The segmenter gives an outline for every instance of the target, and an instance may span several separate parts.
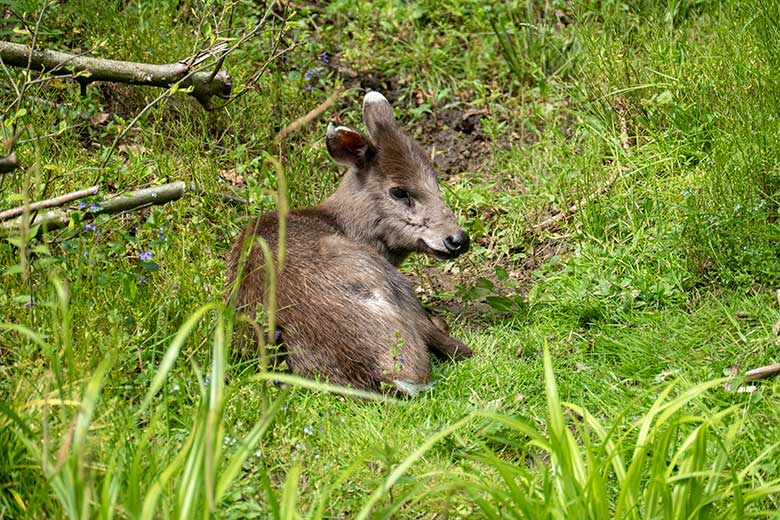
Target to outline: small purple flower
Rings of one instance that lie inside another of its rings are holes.
[[[304,90],[309,91],[311,91],[313,88],[311,84],[307,84],[304,86]]]
[[[165,235],[163,231],[159,231],[158,236],[159,240],[165,240]]]
[[[139,259],[142,261],[148,261],[152,260],[153,256],[153,253],[149,251],[144,251],[146,252],[141,252],[139,255]]]
[[[94,236],[98,236],[99,232],[96,227],[95,224],[90,222],[85,225],[82,232],[86,233],[90,231],[92,231]]]
[[[285,411],[288,411],[289,407],[289,404],[285,404],[283,407],[284,412]]]
[[[82,210],[86,208],[87,206],[88,205],[84,202],[80,202],[78,206],[78,209]]]
[[[95,211],[100,210],[100,206],[96,204],[91,204],[89,208],[91,211]]]
[[[34,301],[31,299],[24,304],[24,306],[29,308],[34,306]]]
[[[204,379],[204,387],[208,387],[210,383],[210,380],[208,376]]]
[[[318,59],[324,63],[330,63],[330,55],[327,51],[323,51],[318,55]]]
[[[320,74],[318,69],[314,68],[307,70],[304,76],[305,81],[309,82],[312,78],[313,76],[318,75]]]
[[[143,285],[147,284],[147,280],[145,276],[146,275],[141,275],[138,280],[137,284],[139,285]]]

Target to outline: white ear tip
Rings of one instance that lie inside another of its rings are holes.
[[[334,135],[340,132],[353,132],[355,131],[346,126],[340,125],[341,126],[336,126],[331,122],[330,122],[327,129],[327,135]]]
[[[387,99],[380,93],[376,91],[370,91],[365,95],[364,100],[364,104],[368,104],[377,103],[381,102],[388,103]]]

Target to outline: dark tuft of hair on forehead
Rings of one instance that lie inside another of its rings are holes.
[[[408,181],[421,174],[435,176],[435,172],[424,150],[416,143],[405,135],[399,130],[383,133],[382,142],[376,143],[378,164],[385,176],[400,182]]]

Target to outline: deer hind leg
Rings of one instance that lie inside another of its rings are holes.
[[[451,337],[447,332],[446,322],[440,318],[431,315],[426,312],[426,343],[429,349],[438,359],[445,360],[451,359],[457,361],[467,359],[473,356],[472,349],[460,341]]]

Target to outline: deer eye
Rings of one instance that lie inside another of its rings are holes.
[[[407,191],[402,188],[398,187],[394,187],[389,190],[390,196],[396,200],[404,203],[408,206],[412,206],[412,200],[410,195]]]

